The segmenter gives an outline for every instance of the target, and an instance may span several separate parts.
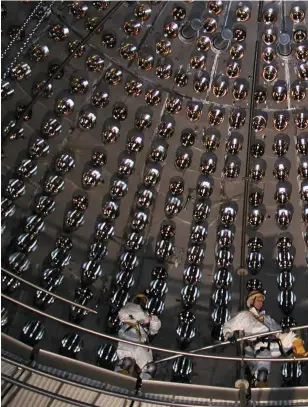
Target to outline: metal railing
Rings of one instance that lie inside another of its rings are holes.
[[[13,273],[6,269],[2,268],[1,267],[1,271],[5,273],[23,283],[31,287],[41,291],[48,294],[52,297],[56,298],[71,305],[85,310],[89,312],[90,313],[97,314],[97,311],[94,310],[83,305],[77,303],[64,297],[58,295],[53,292],[47,290],[27,280],[26,280],[19,276]]]
[[[0,295],[5,299],[14,303],[37,314],[45,317],[62,324],[70,327],[102,338],[145,348],[164,353],[170,353],[177,356],[171,357],[174,358],[181,356],[195,357],[203,359],[228,360],[231,361],[255,361],[255,358],[228,357],[224,356],[206,355],[200,354],[195,352],[203,351],[213,349],[217,347],[226,345],[231,343],[228,340],[217,344],[204,347],[191,352],[185,352],[163,348],[152,346],[147,344],[137,343],[92,330],[58,318],[21,302],[3,293]],[[298,359],[289,357],[291,358],[258,358],[259,361],[282,362],[299,361],[308,361],[308,357]],[[283,332],[280,330],[246,336],[242,338],[238,338],[237,342],[277,334]],[[308,329],[308,325],[303,325],[303,326],[291,328],[292,332],[303,329]]]

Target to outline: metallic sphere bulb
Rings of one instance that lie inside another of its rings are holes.
[[[117,40],[114,34],[109,32],[106,32],[102,34],[102,45],[107,48],[110,49],[111,49],[115,48],[117,44]]]
[[[148,113],[140,113],[135,115],[135,119],[134,124],[137,129],[142,130],[146,130],[150,128],[152,124],[152,116]]]
[[[220,212],[220,221],[225,227],[229,227],[233,225],[237,214],[235,209],[230,206],[227,206],[223,208],[222,209]]]
[[[256,183],[262,181],[264,178],[265,174],[265,170],[258,164],[256,164],[250,168],[249,176],[250,176],[251,181]]]
[[[213,277],[213,283],[216,289],[222,289],[220,288],[228,289],[232,284],[233,278],[231,273],[228,269],[224,268],[219,268],[221,269],[216,270]]]
[[[41,341],[45,334],[45,328],[43,324],[39,321],[33,320],[28,322],[23,326],[21,334],[21,341],[25,343],[30,346],[34,346]]]
[[[166,39],[162,39],[158,41],[157,41],[155,45],[156,53],[161,55],[166,56],[170,55],[172,52],[172,42]],[[154,59],[152,56],[152,66],[153,64]]]
[[[277,54],[274,48],[272,47],[265,47],[262,52],[262,60],[267,63],[271,63],[277,56]]]
[[[70,14],[71,14],[77,19],[84,18],[86,15],[88,11],[88,7],[87,3],[79,1],[75,1],[68,5],[69,13]]]
[[[199,102],[195,101],[190,101],[187,103],[186,110],[186,115],[188,119],[192,122],[194,122],[199,120],[202,118],[203,108],[203,104]]]
[[[196,204],[193,211],[193,218],[196,223],[199,223],[207,219],[210,213],[210,205],[205,202],[200,202]]]
[[[169,183],[169,187],[168,188],[170,192],[173,196],[181,196],[184,192],[184,180],[174,180]]]
[[[220,15],[223,10],[224,4],[222,0],[217,0],[215,1],[208,1],[207,4],[207,8],[209,12],[210,13],[214,15]]]
[[[179,31],[179,27],[177,23],[173,21],[174,22],[169,22],[164,25],[163,30],[163,34],[166,38],[170,39],[174,39],[178,37]]]
[[[154,56],[148,53],[142,53],[142,51],[140,55],[139,53],[138,62],[138,66],[141,70],[145,71],[149,71],[153,68],[154,64]]]
[[[167,100],[165,108],[168,113],[172,114],[176,114],[180,112],[182,108],[182,104],[183,102],[181,98],[175,95],[170,94]]]
[[[188,284],[183,287],[181,291],[181,297],[184,309],[190,309],[196,302],[200,295],[200,290],[197,285],[193,284]]]
[[[220,247],[225,248],[230,248],[233,242],[234,238],[234,233],[229,229],[220,229],[217,234],[217,243]]]
[[[2,198],[1,203],[1,219],[4,219],[13,216],[15,212],[16,208],[16,207],[12,200],[11,200],[7,198]]]
[[[298,167],[298,174],[302,180],[304,180],[308,179],[308,162],[306,161],[301,161]]]
[[[168,139],[172,137],[174,133],[175,129],[175,127],[173,121],[167,118],[164,118],[163,116],[162,120],[163,120],[158,126],[157,130],[157,134],[160,138],[164,139]]]
[[[70,83],[70,89],[72,93],[79,94],[85,94],[89,89],[89,82],[87,79],[80,77],[75,77],[72,77]]]
[[[307,128],[308,126],[308,112],[306,111],[302,111],[304,112],[297,113],[294,118],[294,122],[297,128],[301,130],[303,130]]]
[[[95,239],[97,239],[99,241],[105,241],[113,238],[114,234],[114,227],[111,223],[105,222],[101,222],[103,223],[98,223],[96,226],[95,235]]]
[[[38,199],[35,206],[35,212],[40,216],[46,217],[47,216],[54,212],[56,208],[56,205],[54,200],[52,197],[41,195]]]
[[[263,191],[254,191],[256,192],[251,192],[249,196],[249,202],[252,206],[256,207],[262,204],[263,202]]]
[[[168,287],[166,281],[162,280],[152,280],[150,284],[149,290],[148,290],[150,299],[151,298],[154,297],[158,297],[160,298],[165,296],[168,292]]]
[[[256,158],[258,157],[262,157],[264,155],[265,149],[264,145],[262,143],[258,142],[252,145],[250,151],[251,155]]]
[[[110,309],[110,313],[113,314],[118,314],[119,310],[128,302],[130,298],[130,294],[126,290],[122,288],[118,288],[113,292],[113,296],[111,297],[109,301]],[[112,321],[116,324],[118,323],[114,321]],[[119,328],[113,327],[117,329]]]
[[[16,169],[16,174],[18,177],[28,179],[37,174],[37,166],[35,162],[30,159],[23,159],[20,164]]]
[[[305,205],[302,212],[302,219],[303,221],[307,226],[308,222],[308,206],[306,205]]]
[[[193,372],[193,365],[192,360],[187,357],[179,357],[173,362],[172,367],[172,380],[173,382],[190,384],[192,382]],[[180,343],[184,342],[184,336],[182,337],[181,335],[180,339]],[[195,333],[192,338],[192,340],[195,335]]]
[[[308,62],[304,62],[306,63],[300,63],[297,67],[297,75],[300,79],[304,80],[308,80]]]
[[[127,193],[128,191],[128,186],[126,182],[121,180],[116,180],[110,185],[109,190],[109,194],[111,198],[111,199],[115,200],[123,198]]]
[[[256,104],[261,104],[266,102],[267,98],[267,90],[263,88],[264,89],[259,88],[261,89],[257,89],[254,94],[254,100]]]
[[[203,29],[204,33],[211,34],[213,34],[217,29],[218,25],[217,20],[213,18],[208,17],[203,20]]]
[[[50,118],[48,119],[43,121],[41,129],[42,137],[43,135],[44,139],[49,139],[60,135],[62,131],[62,125],[60,121],[54,118]]]
[[[116,142],[120,136],[120,129],[118,125],[116,124],[108,124],[110,125],[106,125],[103,127],[101,136],[102,136],[103,143],[107,144],[111,144]]]
[[[308,203],[308,187],[307,183],[302,182],[300,187],[299,194],[300,198],[304,203]]]
[[[100,34],[102,31],[103,27],[101,26],[98,28],[97,28],[99,24],[100,20],[99,17],[95,16],[93,17],[88,17],[85,22],[85,27],[86,31],[90,32],[95,31],[95,34]]]
[[[285,315],[290,315],[292,312],[295,306],[296,302],[296,295],[290,290],[284,290],[279,293],[277,298],[278,304],[280,308]]]
[[[8,182],[4,192],[5,192],[5,196],[9,199],[13,201],[24,195],[26,190],[25,185],[23,181],[17,178],[11,178]]]
[[[63,153],[59,155],[58,155],[55,161],[55,165],[54,165],[56,173],[64,174],[69,172],[74,169],[76,165],[75,162],[75,161],[72,155],[68,153]]]
[[[28,52],[29,56],[30,59],[36,61],[34,62],[39,62],[45,60],[49,55],[49,48],[45,45],[41,45],[37,44],[32,46],[31,46]]]
[[[110,85],[117,85],[122,81],[123,77],[123,72],[122,70],[115,67],[111,67],[107,69],[104,76],[105,82]]]
[[[10,140],[14,140],[23,139],[24,137],[24,128],[22,127],[16,126],[17,122],[18,121],[13,119],[6,124],[4,124],[3,131],[3,137],[4,139],[7,138]]]
[[[131,154],[133,153],[137,153],[141,152],[144,146],[144,137],[142,133],[138,133],[140,134],[134,134],[128,137],[127,140],[126,145],[125,147],[127,152]]]
[[[129,96],[137,97],[138,96],[142,93],[143,87],[143,83],[137,80],[133,79],[132,80],[128,80],[125,84],[124,90],[125,88],[125,93]]]
[[[157,260],[162,261],[166,261],[172,256],[174,249],[173,245],[172,244],[169,240],[163,239],[159,241],[157,241],[155,251],[155,256]]]
[[[84,344],[84,343],[81,337],[77,334],[73,333],[69,333],[63,337],[61,341],[61,345],[59,349],[59,353],[64,356],[76,359],[78,354],[83,350]]]
[[[241,67],[239,63],[240,62],[230,62],[227,66],[226,71],[226,75],[231,79],[235,79],[239,77],[241,71]]]
[[[172,75],[173,71],[172,67],[172,63],[167,60],[163,58],[161,58],[158,62],[158,63],[156,67],[156,76],[160,79],[169,79]]]
[[[7,266],[8,270],[20,276],[26,271],[28,270],[30,266],[30,262],[28,259],[26,254],[21,252],[14,252],[14,253],[8,256],[7,262]]]
[[[82,130],[86,131],[94,129],[96,126],[97,120],[96,116],[93,112],[87,111],[81,111],[78,118],[78,127]]]
[[[40,95],[38,96],[42,99],[47,99],[53,96],[53,87],[52,83],[48,83],[46,87],[46,80],[43,80],[39,81],[35,81],[32,87],[32,92],[34,96],[37,96],[39,93]]]
[[[261,238],[257,237],[250,237],[247,242],[247,246],[251,251],[255,252],[259,252],[263,247],[263,242]]]
[[[106,1],[101,0],[99,1],[92,1],[91,3],[94,8],[99,11],[104,10],[105,10],[109,7],[111,3],[110,0],[104,0]]]
[[[223,170],[223,174],[226,178],[230,179],[234,179],[238,177],[240,173],[240,161],[236,161],[235,158],[231,158],[230,160],[228,157],[225,161],[225,164]]]
[[[110,98],[109,93],[106,91],[98,91],[94,93],[93,93],[91,97],[91,103],[93,107],[98,108],[104,108],[109,104]]]
[[[30,65],[24,62],[19,62],[21,63],[15,63],[12,68],[10,72],[10,74],[11,78],[17,80],[18,82],[23,80],[26,79],[31,76],[32,71]]]
[[[291,8],[289,16],[291,20],[295,23],[300,23],[304,20],[305,16],[305,12],[304,9],[302,9],[300,5],[296,5]]]
[[[248,94],[248,89],[245,83],[241,81],[235,81],[233,86],[232,93],[233,96],[235,100],[245,100]]]
[[[44,192],[53,196],[54,196],[63,191],[64,189],[65,183],[64,178],[58,175],[50,175],[45,179],[43,187],[44,188]]]
[[[203,243],[206,239],[208,231],[207,230],[203,225],[194,225],[191,230],[190,237],[190,241],[194,244],[199,244]]]
[[[169,218],[171,218],[177,215],[182,209],[182,203],[180,199],[180,198],[172,196],[173,197],[168,198],[166,201],[164,209],[165,215]]]
[[[215,173],[217,164],[217,158],[215,154],[213,153],[208,153],[204,156],[205,155],[202,156],[200,165],[199,169],[202,174],[211,174]]]
[[[49,37],[55,40],[56,41],[63,41],[68,37],[70,33],[69,28],[66,27],[66,26],[59,24],[52,24],[54,25],[50,25],[48,32]]]
[[[216,307],[227,306],[231,300],[231,295],[229,291],[224,288],[219,288],[221,289],[216,289],[213,293],[211,298],[212,298],[213,305]]]
[[[291,238],[286,236],[283,236],[279,238],[276,243],[276,247],[281,251],[285,252],[289,251],[292,247],[292,240]]]
[[[263,79],[267,82],[271,82],[277,79],[278,72],[277,68],[272,65],[267,65],[263,67],[262,71],[262,75]]]
[[[179,171],[183,171],[187,170],[190,166],[192,162],[192,160],[191,155],[187,152],[181,152],[177,151],[176,156],[174,163],[177,170]]]
[[[134,37],[139,35],[141,31],[142,26],[140,22],[141,21],[133,20],[128,20],[130,21],[125,21],[123,27],[125,33],[130,36]]]
[[[73,40],[68,43],[68,52],[73,55],[74,58],[82,58],[85,53],[86,49],[84,45],[83,44],[80,48],[81,42],[80,40]]]
[[[291,86],[290,95],[293,100],[300,102],[306,97],[306,87],[300,84],[294,84]]]
[[[280,163],[275,164],[273,171],[273,176],[278,180],[282,181],[286,181],[287,180],[289,176],[290,168],[286,165],[280,162]]]
[[[262,283],[259,279],[253,278],[250,278],[246,284],[246,288],[248,292],[251,292],[257,290],[261,292],[264,292],[263,288],[263,284]]]
[[[115,104],[112,110],[112,117],[116,120],[122,121],[126,120],[128,114],[126,106],[121,104]]]
[[[99,73],[103,70],[104,66],[104,59],[100,56],[95,54],[88,57],[87,58],[85,62],[85,65],[88,71],[93,72]]]
[[[280,157],[285,155],[288,151],[289,147],[289,143],[285,140],[281,139],[278,139],[273,143],[272,148],[273,153]]]
[[[197,193],[200,198],[209,198],[213,192],[213,186],[209,178],[204,177],[204,179],[201,179],[197,184]]]
[[[249,272],[250,272],[253,274],[260,272],[264,263],[264,257],[261,253],[257,252],[250,252],[247,257],[246,260],[246,264]]]
[[[15,90],[11,82],[6,80],[3,80],[1,86],[1,100],[8,100],[12,98],[14,96]]]
[[[152,162],[162,162],[166,159],[167,155],[167,145],[164,145],[162,141],[161,143],[153,143],[150,149],[150,152],[149,157]]]
[[[143,3],[139,3],[135,6],[134,11],[134,16],[136,19],[141,21],[144,22],[146,21],[151,17],[152,11],[151,7],[147,4]]]
[[[195,75],[193,82],[193,88],[196,93],[203,93],[207,91],[209,87],[209,80],[208,75],[201,71]]]
[[[180,141],[183,147],[190,147],[194,145],[195,142],[197,137],[196,133],[192,130],[184,130],[181,134]]]
[[[203,136],[202,142],[204,146],[207,151],[216,151],[219,147],[220,143],[220,139],[219,135],[213,132],[207,131],[209,132],[205,132]]]
[[[203,261],[205,257],[205,250],[203,247],[196,244],[194,244],[190,246],[187,251],[187,262],[191,265],[200,265]]]
[[[144,237],[140,234],[136,232],[133,232],[128,234],[125,243],[125,249],[129,251],[135,251],[140,250],[143,246],[145,242]]]
[[[107,220],[107,221],[116,219],[119,216],[120,212],[119,205],[113,201],[108,201],[102,204],[102,214],[104,219]]]
[[[176,228],[170,224],[162,224],[160,228],[160,233],[162,237],[166,239],[170,238],[170,239],[175,237],[176,232]]]
[[[201,36],[197,38],[196,43],[196,47],[199,52],[205,52],[209,50],[211,46],[211,41],[209,37],[207,36]]]
[[[287,271],[286,271],[279,273],[279,275],[277,277],[277,284],[279,289],[282,290],[292,290],[294,286],[295,282],[295,278],[293,274]]]
[[[264,221],[265,217],[265,215],[263,211],[259,209],[255,208],[256,209],[252,209],[248,216],[248,221],[249,225],[253,228],[257,228],[261,226]]]
[[[234,137],[231,133],[231,136],[227,139],[226,146],[226,151],[229,153],[227,154],[236,155],[242,150],[242,142],[240,138],[238,136],[234,135]]]
[[[68,116],[72,114],[74,110],[74,106],[75,104],[72,98],[68,97],[65,97],[58,99],[55,104],[55,113],[59,116]]]
[[[188,323],[192,324],[195,323],[196,319],[195,315],[192,312],[185,310],[179,313],[181,314],[178,315],[178,319],[180,323]]]
[[[151,275],[151,279],[154,280],[163,280],[163,281],[167,279],[168,278],[168,274],[167,270],[163,267],[156,267],[152,270]]]
[[[216,96],[218,98],[223,97],[227,94],[229,85],[228,77],[222,74],[219,74],[214,80],[212,86],[212,91],[215,97]]]
[[[141,187],[141,188],[137,190],[135,201],[136,207],[141,210],[147,209],[148,208],[153,204],[155,199],[155,195],[153,191],[144,187]]]
[[[162,94],[160,90],[155,88],[149,88],[146,92],[145,96],[145,100],[148,106],[156,106],[161,102]]]
[[[224,120],[225,116],[224,112],[221,108],[217,107],[215,107],[210,109],[207,116],[208,118],[208,120],[212,126],[219,126]]]
[[[221,249],[219,248],[216,252],[215,256],[216,264],[219,267],[227,268],[231,266],[233,262],[233,253],[228,249]]]
[[[280,272],[290,271],[292,269],[294,261],[294,256],[288,251],[279,251],[276,257],[276,262]]]
[[[82,186],[84,189],[88,189],[93,188],[102,182],[102,176],[100,171],[96,169],[90,169],[82,173]]]
[[[174,77],[174,83],[179,87],[185,87],[188,83],[188,75],[185,71],[181,70],[177,72]]]
[[[302,43],[302,42],[306,41],[307,37],[307,31],[301,27],[293,32],[293,41],[298,44],[298,43]]]
[[[195,284],[200,282],[202,278],[202,272],[200,268],[198,266],[194,265],[190,265],[184,269],[183,278],[184,283],[187,284]]]
[[[101,167],[101,168],[105,166],[107,162],[107,156],[105,152],[97,150],[94,150],[92,153],[91,157],[91,161],[95,168],[96,167]]]
[[[275,24],[277,20],[277,13],[274,8],[271,7],[269,8],[263,12],[262,19],[263,21],[266,25]]]
[[[233,61],[237,61],[241,60],[244,56],[245,52],[245,49],[243,45],[236,43],[230,48],[230,56]]]
[[[275,214],[275,218],[277,226],[283,229],[284,229],[288,227],[292,220],[292,215],[290,211],[290,210],[287,209],[281,206],[282,207],[277,207],[276,213]]]
[[[230,318],[231,316],[231,314],[228,308],[224,306],[220,306],[216,308],[215,308],[211,315],[211,318],[214,324],[217,325],[226,323]]]
[[[273,100],[277,102],[277,103],[281,103],[285,101],[287,97],[287,90],[286,86],[277,84],[274,84],[273,88],[272,89],[272,96]]]
[[[34,252],[37,248],[37,237],[34,235],[27,233],[22,233],[22,234],[15,238],[14,240],[14,244],[17,251],[28,253]]]
[[[278,114],[274,114],[273,123],[274,128],[278,131],[285,131],[289,124],[289,120],[288,116],[282,113],[276,113]]]
[[[140,232],[145,229],[146,226],[148,222],[148,217],[146,213],[139,211],[138,213],[138,211],[133,214],[130,225],[131,230],[138,232]]]
[[[238,110],[235,109],[230,112],[229,120],[229,124],[232,129],[238,129],[245,125],[246,118],[246,114],[244,110]]]
[[[185,8],[184,8],[180,6],[176,6],[172,9],[171,14],[172,16],[175,21],[183,21],[186,17],[186,12]]]
[[[72,204],[73,208],[79,211],[86,211],[88,207],[89,203],[89,200],[87,196],[85,195],[78,194],[78,195],[73,196],[72,200]]]
[[[285,204],[289,202],[290,198],[290,192],[284,187],[278,187],[276,190],[275,195],[274,193],[274,198],[278,204]]]
[[[126,272],[126,271],[122,271],[118,273],[117,274],[115,280],[115,286],[121,288],[128,290],[134,286],[135,282],[135,280],[132,274]]]
[[[301,45],[296,48],[295,53],[296,58],[300,61],[307,61],[308,57],[308,47],[304,45]]]
[[[70,233],[71,233],[79,229],[84,223],[84,213],[83,211],[75,210],[71,210],[69,211],[68,211],[66,215],[65,215],[63,228],[65,232]]]
[[[128,60],[131,61],[137,58],[138,54],[138,50],[137,46],[134,41],[128,40],[126,40],[121,43],[119,51],[120,55],[124,60]]]
[[[247,22],[251,15],[251,11],[249,7],[240,3],[239,2],[238,6],[235,11],[235,15],[236,21],[241,22]]]
[[[236,27],[233,31],[233,39],[238,42],[242,42],[246,40],[246,36],[247,34],[244,28],[240,27]]]

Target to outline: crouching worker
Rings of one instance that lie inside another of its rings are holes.
[[[247,297],[247,306],[248,310],[240,312],[234,317],[224,324],[223,329],[224,338],[232,343],[236,343],[235,331],[244,331],[245,336],[264,333],[276,330],[280,330],[281,326],[263,311],[263,307],[265,296],[262,292],[256,290],[250,292]],[[305,349],[302,339],[297,336],[295,332],[291,332],[287,327],[283,332],[269,337],[263,337],[257,338],[247,341],[248,345],[245,348],[245,357],[254,358],[269,358],[292,353],[296,357],[307,357],[308,353]],[[268,375],[270,371],[270,362],[256,360],[256,362],[247,362],[253,377],[253,386],[261,388],[267,386]]]
[[[118,333],[119,338],[143,344],[149,344],[150,339],[160,331],[161,323],[157,316],[148,314],[145,308],[148,300],[148,297],[144,294],[139,294],[135,297],[134,302],[128,302],[119,312],[119,318],[122,325]],[[149,379],[153,378],[156,372],[156,366],[153,360],[152,350],[120,342],[119,341],[117,349],[117,354],[119,361],[114,370],[123,374],[132,374],[134,370],[138,373],[141,379]]]

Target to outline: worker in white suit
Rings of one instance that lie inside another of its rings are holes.
[[[263,307],[265,296],[262,292],[255,290],[249,293],[247,297],[247,306],[248,310],[239,312],[236,316],[232,318],[224,324],[223,329],[224,338],[232,343],[236,343],[236,338],[233,334],[237,331],[243,331],[245,336],[264,333],[281,329],[280,325],[263,311]],[[245,348],[245,357],[265,358],[276,357],[293,351],[294,357],[304,357],[308,356],[308,352],[305,350],[303,340],[287,328],[286,331],[271,337],[263,337],[250,340]],[[260,388],[267,387],[267,381],[270,370],[270,362],[256,360],[256,362],[247,362],[254,379],[253,385]]]
[[[144,294],[139,294],[135,297],[134,302],[128,302],[119,312],[119,318],[122,325],[118,333],[119,338],[143,344],[148,344],[150,338],[158,333],[161,326],[161,323],[158,317],[154,315],[150,315],[145,309],[148,299],[148,297]],[[153,360],[152,350],[120,342],[119,341],[117,349],[117,354],[119,361],[114,370],[123,374],[131,374],[134,368],[139,374],[140,378],[145,379],[150,379],[154,377],[156,370],[156,366]]]

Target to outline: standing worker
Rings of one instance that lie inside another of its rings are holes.
[[[161,323],[158,317],[154,315],[149,315],[145,308],[149,298],[144,294],[137,294],[133,302],[128,302],[119,312],[119,318],[122,325],[118,333],[119,338],[143,344],[149,344],[150,338],[158,333],[161,326]],[[149,379],[153,378],[156,372],[156,366],[153,360],[152,350],[120,342],[119,341],[117,349],[117,354],[119,361],[114,370],[123,374],[131,374],[135,370],[139,375],[141,379]]]
[[[236,343],[235,331],[244,331],[245,336],[264,333],[281,329],[280,325],[263,311],[263,305],[265,300],[265,296],[262,291],[254,290],[249,293],[247,297],[246,303],[248,310],[240,312],[224,324],[223,329],[224,338],[232,343]],[[267,337],[256,338],[248,341],[248,346],[245,347],[245,357],[266,358],[277,357],[282,354],[291,353],[296,357],[308,357],[308,352],[304,349],[304,344],[302,339],[288,328],[281,333]],[[263,361],[247,362],[253,376],[253,386],[260,388],[267,387],[268,375],[270,371],[270,362]]]

